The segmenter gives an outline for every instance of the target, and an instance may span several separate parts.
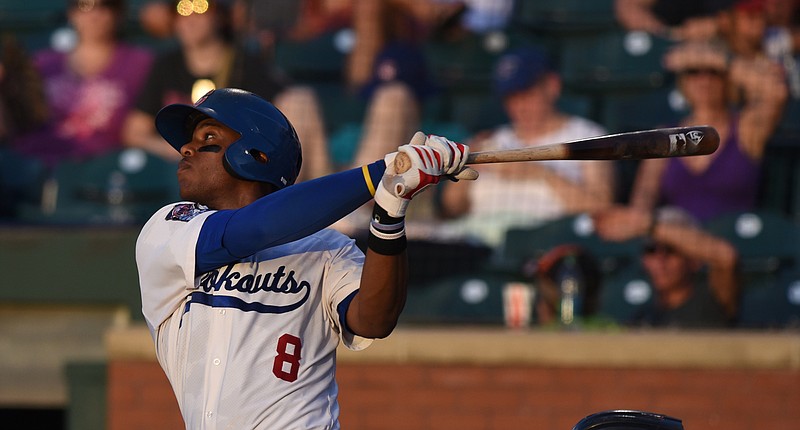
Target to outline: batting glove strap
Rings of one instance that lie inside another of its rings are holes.
[[[368,238],[368,247],[377,253],[384,255],[396,255],[401,253],[407,248],[407,241],[405,233],[404,219],[393,217],[383,208],[379,204],[375,204],[373,211],[373,216],[370,225],[370,232]]]

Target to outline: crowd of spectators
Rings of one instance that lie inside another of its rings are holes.
[[[6,36],[0,61],[0,139],[2,151],[32,157],[51,170],[64,160],[86,159],[126,148],[137,148],[174,163],[180,156],[155,133],[153,118],[162,105],[178,102],[191,103],[211,88],[240,87],[261,95],[279,107],[296,127],[304,147],[301,181],[372,161],[406,142],[425,123],[427,108],[449,84],[437,81],[424,47],[433,37],[440,41],[465,33],[483,35],[506,28],[513,21],[514,1],[397,0],[375,1],[333,0],[258,1],[238,0],[150,0],[139,6],[136,24],[147,44],[126,41],[126,17],[131,15],[124,0],[67,0],[66,14],[71,36],[44,50],[26,53],[14,39]],[[617,197],[618,179],[614,163],[595,161],[552,161],[478,166],[481,178],[473,183],[450,182],[423,204],[421,214],[410,214],[410,239],[459,241],[497,249],[510,227],[534,227],[568,215],[591,213],[598,234],[610,242],[643,238],[642,263],[652,281],[657,299],[647,313],[637,315],[637,323],[652,325],[720,326],[733,324],[737,310],[736,251],[728,242],[703,230],[703,223],[725,214],[758,209],[765,149],[782,121],[786,101],[800,99],[800,67],[795,63],[800,47],[800,2],[791,0],[732,0],[702,1],[615,0],[617,27],[669,39],[673,44],[663,59],[664,72],[671,76],[687,104],[689,112],[674,126],[713,125],[721,135],[720,148],[709,156],[644,161],[638,165],[629,196]],[[559,103],[565,86],[553,51],[531,38],[529,42],[496,45],[497,61],[485,83],[486,97],[499,100],[507,121],[469,135],[465,141],[475,151],[522,148],[613,133],[595,117],[564,111]],[[339,165],[331,157],[330,139],[338,124],[325,123],[336,104],[324,104],[313,83],[282,72],[273,55],[282,41],[307,42],[334,34],[347,59],[338,82],[345,94],[365,106],[347,164]],[[701,271],[706,275],[699,285],[694,276]]]

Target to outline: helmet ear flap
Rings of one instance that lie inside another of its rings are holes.
[[[233,177],[244,180],[252,180],[245,177],[231,164],[230,157],[233,154],[237,154],[242,153],[252,158],[254,162],[261,164],[266,165],[270,162],[269,156],[264,152],[256,148],[242,149],[240,143],[234,143],[227,149],[223,159],[223,165],[226,171]],[[241,159],[237,162],[241,165]]]
[[[231,165],[228,159],[228,155],[226,152],[225,156],[223,156],[222,160],[223,166],[227,173],[231,175],[232,177],[243,180],[247,180],[246,179],[236,172],[234,168]]]

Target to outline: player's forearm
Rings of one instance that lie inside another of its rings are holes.
[[[259,250],[297,240],[327,227],[372,199],[373,191],[385,168],[383,160],[370,164],[366,170],[357,168],[297,184],[268,195],[247,206],[234,211],[221,211],[209,217],[203,227],[197,250],[197,268],[201,272],[253,254]],[[373,188],[369,188],[369,180]]]
[[[406,251],[396,255],[383,255],[368,249],[362,273],[361,284],[358,292],[352,302],[348,311],[347,318],[348,327],[357,335],[369,338],[383,338],[389,335],[397,325],[398,320],[406,301],[408,270]]]

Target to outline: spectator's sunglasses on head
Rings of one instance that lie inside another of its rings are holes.
[[[662,255],[673,255],[678,254],[676,249],[670,245],[665,244],[661,243],[648,243],[643,247],[643,251],[645,255],[653,255],[657,254]]]

